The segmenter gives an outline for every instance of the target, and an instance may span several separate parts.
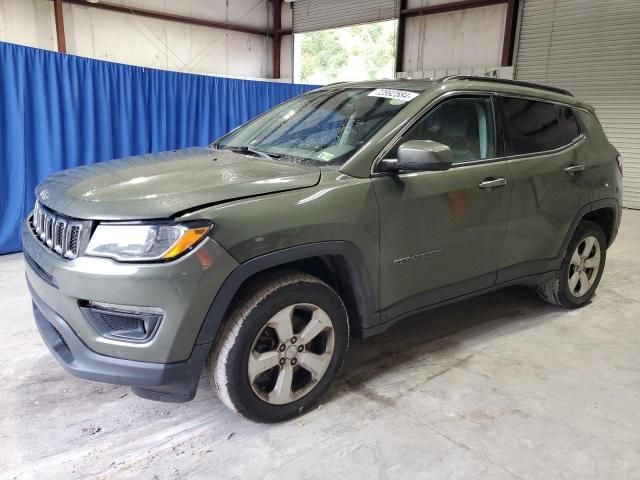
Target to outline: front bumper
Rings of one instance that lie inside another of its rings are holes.
[[[107,383],[133,386],[135,393],[146,398],[176,402],[190,401],[196,392],[201,370],[209,350],[209,345],[205,344],[195,346],[188,360],[180,362],[164,364],[123,359],[99,354],[89,349],[75,333],[66,321],[52,310],[33,290],[29,283],[33,304],[33,312],[37,327],[47,347],[66,371],[80,378]]]
[[[185,401],[193,397],[205,358],[210,348],[212,336],[198,336],[216,294],[225,280],[238,264],[226,251],[210,238],[206,238],[196,249],[176,261],[159,264],[123,264],[110,259],[81,256],[73,260],[64,260],[42,245],[25,222],[22,234],[26,274],[33,301],[36,323],[47,346],[67,371],[79,377],[109,383],[131,385],[138,395],[162,400]],[[156,307],[163,311],[164,315],[152,337],[145,341],[139,342],[110,338],[95,329],[82,312],[81,304],[88,301],[127,306]]]

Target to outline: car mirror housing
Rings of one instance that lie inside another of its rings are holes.
[[[392,169],[398,171],[441,171],[449,169],[452,165],[453,157],[452,151],[448,146],[434,141],[424,140],[411,140],[401,144],[398,150],[397,159],[394,163]]]

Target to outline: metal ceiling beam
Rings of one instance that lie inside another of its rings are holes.
[[[404,9],[401,10],[400,15],[405,17],[420,16],[464,10],[473,8],[484,7],[499,4],[507,3],[508,0],[460,0],[454,2],[414,8]]]
[[[179,15],[169,13],[146,9],[137,8],[103,2],[95,3],[89,3],[84,0],[54,0],[55,5],[63,1],[67,3],[78,5],[123,13],[132,14],[145,17],[177,22],[208,27],[229,30],[249,34],[273,37],[274,32],[270,30],[253,27],[221,22],[210,20]],[[278,31],[282,35],[287,34],[287,31]]]
[[[56,32],[58,51],[62,53],[66,53],[66,44],[64,28],[64,20],[63,15],[62,0],[54,0],[54,11]]]

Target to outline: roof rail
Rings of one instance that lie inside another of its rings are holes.
[[[549,91],[552,92],[574,97],[572,93],[566,90],[560,88],[539,84],[521,81],[480,76],[451,75],[453,76],[449,76],[443,77],[437,80],[438,82],[443,83],[454,80],[468,80],[481,81],[526,87]]]

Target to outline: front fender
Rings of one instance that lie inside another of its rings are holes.
[[[299,260],[316,257],[327,256],[341,256],[347,267],[345,272],[355,295],[357,312],[361,322],[360,328],[364,329],[372,327],[378,323],[378,316],[376,310],[376,296],[361,254],[356,246],[346,241],[327,241],[301,245],[269,253],[252,259],[240,265],[229,275],[216,295],[208,311],[196,341],[196,345],[211,344],[214,340],[221,327],[231,302],[244,283],[251,277],[258,273]]]

